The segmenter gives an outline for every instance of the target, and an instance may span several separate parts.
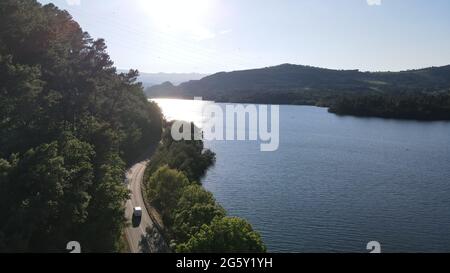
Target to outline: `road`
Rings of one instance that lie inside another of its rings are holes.
[[[168,252],[168,248],[156,226],[149,214],[143,200],[141,185],[142,185],[144,174],[148,161],[147,159],[132,166],[126,173],[126,181],[128,189],[131,191],[131,197],[126,203],[126,210],[125,215],[129,224],[130,224],[125,230],[125,235],[128,242],[130,252],[135,253],[145,253]],[[132,216],[134,207],[142,207],[142,216],[140,222],[135,220]],[[150,228],[150,233],[145,232]]]

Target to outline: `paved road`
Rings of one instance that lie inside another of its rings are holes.
[[[136,164],[129,169],[126,175],[127,188],[131,190],[131,198],[127,202],[125,215],[130,225],[130,226],[125,229],[125,233],[131,253],[140,253],[167,252],[165,243],[162,237],[159,233],[148,212],[144,204],[142,195],[141,186],[144,174],[148,160],[146,160]],[[142,208],[142,215],[140,223],[132,218],[133,208],[138,206]],[[146,229],[150,228],[151,232],[147,234]]]

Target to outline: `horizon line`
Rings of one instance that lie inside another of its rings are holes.
[[[243,71],[264,69],[276,67],[285,65],[300,66],[322,69],[341,71],[358,71],[364,73],[378,73],[401,72],[414,71],[432,68],[436,68],[450,66],[450,63],[445,65],[434,65],[422,67],[412,68],[397,70],[364,70],[356,68],[333,68],[309,65],[290,63],[281,63],[281,64],[250,68],[243,69],[229,70],[225,70],[213,72],[161,72],[163,71],[157,72],[149,72],[138,69],[139,73],[152,74],[177,74],[181,75],[192,74],[207,75],[211,75],[219,73],[227,73]],[[119,68],[116,67],[117,71],[128,71],[135,68],[132,68],[129,69]]]

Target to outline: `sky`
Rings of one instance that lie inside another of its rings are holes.
[[[209,73],[265,67],[286,63],[309,65],[337,69],[359,69],[363,71],[395,71],[450,64],[450,1],[444,0],[216,0],[40,0],[44,5],[51,2],[60,8],[68,11],[81,26],[95,38],[104,38],[108,46],[108,51],[117,68],[124,69],[137,69],[142,72],[196,73]]]

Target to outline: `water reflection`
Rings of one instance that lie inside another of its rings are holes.
[[[201,127],[204,121],[204,116],[203,118],[202,113],[203,107],[207,104],[212,102],[210,101],[193,100],[173,99],[150,99],[157,103],[162,110],[164,115],[167,120],[180,120],[184,121],[193,122],[196,126]]]

